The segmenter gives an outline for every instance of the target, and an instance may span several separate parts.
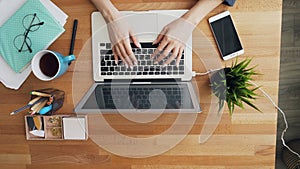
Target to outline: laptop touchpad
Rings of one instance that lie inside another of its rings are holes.
[[[142,42],[147,42],[155,40],[159,32],[158,31],[158,21],[157,14],[155,13],[138,13],[137,11],[137,13],[126,15],[126,18],[129,23],[133,28],[135,36]]]

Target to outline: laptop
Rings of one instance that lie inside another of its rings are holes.
[[[197,113],[201,111],[197,95],[191,82],[192,76],[192,36],[189,38],[178,67],[175,64],[175,60],[168,65],[164,67],[162,65],[166,59],[156,64],[150,58],[157,46],[152,44],[164,26],[184,14],[187,10],[156,10],[152,11],[122,11],[126,20],[133,28],[135,35],[141,44],[142,48],[138,48],[132,45],[133,52],[139,63],[131,69],[121,62],[115,63],[107,28],[106,23],[100,12],[93,12],[91,16],[92,32],[92,51],[93,73],[93,78],[95,82],[76,106],[74,110],[77,113],[107,113],[126,112],[130,113],[139,112],[193,112]]]

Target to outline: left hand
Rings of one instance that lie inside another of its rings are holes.
[[[187,41],[191,35],[195,27],[193,24],[182,18],[179,18],[165,26],[156,39],[153,43],[154,44],[158,44],[159,42],[159,45],[155,51],[151,56],[152,60],[155,56],[160,55],[156,59],[154,63],[158,63],[159,62],[163,59],[168,56],[171,51],[171,56],[167,59],[163,65],[164,66],[168,65],[169,64],[175,59],[176,59],[176,65],[178,66]]]

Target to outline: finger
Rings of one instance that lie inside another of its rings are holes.
[[[163,67],[168,65],[169,64],[178,56],[179,48],[174,48],[172,52],[172,54],[168,59],[163,65]]]
[[[184,47],[180,48],[177,56],[176,63],[177,68],[179,65],[180,59],[181,59],[184,48],[182,48]]]
[[[132,67],[133,65],[133,64],[126,51],[125,47],[122,45],[120,45],[119,48],[124,59],[127,65],[127,66]]]
[[[152,44],[153,44],[153,45],[158,43],[163,39],[164,35],[163,34],[159,34],[157,38],[154,40]]]
[[[126,66],[128,66],[124,58],[121,53],[120,49],[117,47],[115,47],[115,49],[117,53],[117,54],[122,61]]]
[[[164,50],[162,54],[158,57],[154,63],[156,64],[162,60],[164,58],[168,56],[171,51],[172,49],[173,51],[174,45],[171,45],[170,42]]]
[[[115,63],[116,64],[118,64],[119,59],[118,61],[118,55],[116,50],[114,46],[112,49],[114,57]]]
[[[157,44],[158,43],[162,40],[166,33],[166,29],[164,28],[160,33],[157,38],[153,41],[153,44]]]
[[[150,58],[152,58],[152,59],[161,53],[165,47],[168,43],[166,40],[162,40],[160,44],[156,49],[153,54],[152,54]]]
[[[132,49],[129,42],[127,43],[125,43],[125,47],[127,54],[131,60],[135,65],[137,64],[137,60],[135,56],[132,51]]]
[[[141,48],[141,45],[137,38],[134,36],[132,31],[129,32],[130,36],[130,37],[132,41],[136,47]]]

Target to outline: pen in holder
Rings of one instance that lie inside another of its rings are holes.
[[[64,102],[64,98],[65,92],[57,89],[51,88],[47,88],[45,89],[35,90],[30,92],[31,96],[31,101],[28,103],[31,103],[30,110],[30,114],[32,115],[36,114],[47,115],[51,115],[55,113],[56,111],[62,107]]]

